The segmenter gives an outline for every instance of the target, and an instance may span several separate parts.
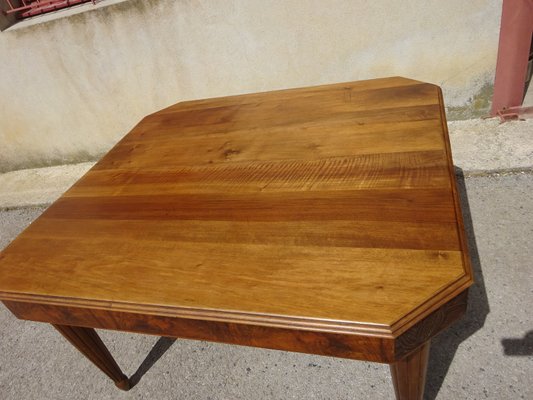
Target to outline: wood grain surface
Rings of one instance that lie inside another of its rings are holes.
[[[396,396],[396,400],[423,400],[424,389],[429,356],[430,344],[428,341],[418,349],[403,359],[390,365],[391,374]]]
[[[35,304],[22,302],[4,301],[8,309],[20,319],[52,323],[56,325],[108,329],[187,339],[203,340],[272,349],[386,363],[393,363],[404,358],[462,316],[466,312],[467,291],[463,291],[460,295],[434,311],[397,338],[385,331],[377,335],[374,329],[366,334],[353,334],[340,328],[336,330],[315,329],[311,326],[298,326],[294,324],[283,326],[269,326],[218,321],[206,319],[179,318],[171,316],[152,315],[63,305]]]
[[[56,306],[264,327],[388,337],[400,336],[465,290],[472,282],[440,90],[436,86],[402,78],[390,78],[180,103],[145,118],[82,178],[0,254],[0,300]]]
[[[126,391],[130,389],[130,384],[127,376],[121,370],[98,335],[92,328],[88,328],[60,325],[53,325],[66,339],[92,362],[113,381],[118,388]]]

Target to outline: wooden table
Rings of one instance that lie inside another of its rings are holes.
[[[0,299],[18,318],[52,324],[121,388],[129,389],[129,382],[92,328],[102,328],[390,363],[397,399],[422,399],[430,339],[465,313],[468,289],[472,280],[440,89],[433,85],[398,77],[180,103],[142,119],[113,149],[0,254]]]

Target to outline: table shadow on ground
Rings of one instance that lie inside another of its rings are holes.
[[[469,295],[467,312],[463,318],[432,340],[426,381],[425,400],[435,400],[442,386],[454,357],[461,343],[483,327],[490,310],[485,283],[482,271],[469,204],[467,190],[462,169],[456,168],[457,183],[467,239],[475,283],[469,290]]]
[[[130,387],[132,388],[139,383],[141,379],[149,370],[165,353],[172,345],[177,339],[173,338],[164,337],[160,337],[149,353],[146,357],[133,375],[129,379],[130,383]]]

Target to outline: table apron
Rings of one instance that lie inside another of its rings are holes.
[[[191,319],[185,318],[141,314],[129,312],[43,304],[15,301],[2,301],[5,305],[17,318],[54,324],[123,331],[185,339],[202,340],[255,347],[385,363],[392,363],[406,356],[462,316],[466,312],[467,289],[455,298],[442,306],[398,337],[341,333],[337,333],[254,325],[239,323]]]

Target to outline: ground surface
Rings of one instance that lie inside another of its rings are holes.
[[[100,399],[390,399],[394,397],[388,366],[354,361],[193,341],[160,339],[148,336],[109,332],[101,332],[103,338],[125,372],[140,382],[130,392],[121,392],[48,325],[16,320],[4,307],[0,305],[0,399]],[[467,178],[463,190],[463,205],[477,283],[471,290],[469,309],[466,318],[433,340],[426,391],[426,399],[533,399],[533,287],[531,279],[533,264],[533,173]],[[45,208],[27,208],[0,212],[0,249],[5,246]]]

